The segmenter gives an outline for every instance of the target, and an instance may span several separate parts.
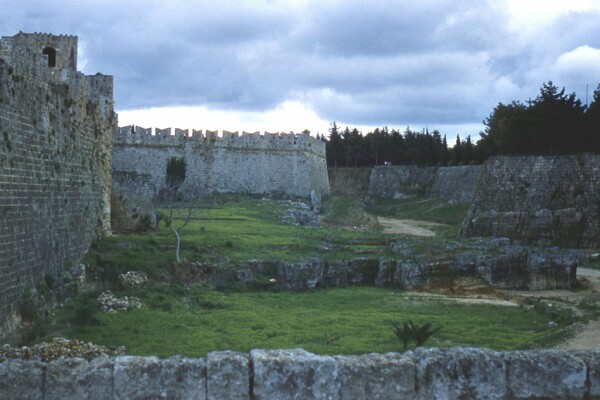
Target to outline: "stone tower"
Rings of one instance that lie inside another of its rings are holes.
[[[113,77],[99,74],[89,76],[77,71],[77,36],[21,32],[14,36],[0,38],[0,336],[14,328],[20,319],[19,305],[30,290],[45,281],[57,283],[56,292],[61,293],[60,284],[63,272],[80,261],[96,236],[110,231],[110,203],[112,150],[111,139],[117,125],[113,105]]]
[[[11,37],[2,37],[0,44],[0,57],[17,70],[26,72],[51,82],[67,82],[72,74],[77,73],[77,52],[78,40],[77,36],[67,35],[56,35],[41,33],[20,33]]]

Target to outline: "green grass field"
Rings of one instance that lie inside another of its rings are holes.
[[[475,346],[501,350],[530,348],[544,345],[561,336],[561,329],[548,327],[550,317],[538,307],[515,307],[484,305],[468,305],[431,299],[413,298],[408,294],[393,290],[364,287],[356,287],[295,293],[285,292],[218,292],[197,287],[169,286],[164,285],[136,293],[146,305],[141,309],[118,314],[97,313],[102,325],[85,327],[82,331],[69,329],[67,320],[74,310],[71,304],[60,311],[57,321],[47,338],[60,334],[109,346],[125,345],[129,354],[168,356],[177,354],[200,357],[213,350],[224,349],[247,351],[253,348],[302,348],[319,354],[356,354],[360,353],[402,351],[402,346],[391,330],[391,321],[413,321],[420,324],[431,322],[444,328],[426,344],[433,346]]]
[[[316,353],[344,354],[402,351],[402,344],[392,333],[391,321],[423,323],[431,322],[444,328],[426,344],[434,346],[478,346],[501,350],[542,347],[565,336],[574,319],[567,317],[556,327],[549,327],[548,322],[557,315],[549,315],[543,307],[515,307],[461,304],[455,302],[418,298],[396,290],[356,287],[295,293],[272,291],[215,291],[197,282],[176,282],[164,272],[174,266],[174,236],[162,222],[155,232],[109,236],[95,244],[84,261],[98,272],[96,286],[59,310],[39,329],[42,335],[37,342],[61,335],[111,346],[126,346],[128,354],[168,356],[172,355],[205,356],[209,351],[226,349],[246,351],[252,348],[303,348]],[[223,268],[251,259],[294,261],[313,256],[329,259],[350,259],[358,256],[389,257],[389,241],[402,241],[428,252],[444,251],[444,243],[454,240],[465,206],[421,199],[372,205],[365,211],[359,204],[342,198],[331,198],[324,205],[321,228],[288,225],[281,222],[282,213],[289,207],[289,202],[240,196],[212,202],[211,207],[195,209],[191,223],[182,230],[181,252],[189,268],[196,262]],[[95,318],[101,324],[75,328],[76,314],[86,298],[94,304],[99,292],[109,287],[119,296],[137,296],[145,305],[142,309],[116,314],[100,313],[96,308],[84,309],[84,316]],[[437,238],[419,238],[411,236],[385,234],[379,231],[371,212],[393,217],[429,220],[447,224],[437,229]],[[131,270],[146,272],[151,280],[145,288],[124,290],[114,283],[118,274]]]
[[[290,206],[284,201],[270,201],[241,196],[225,203],[218,202],[205,209],[194,209],[191,222],[182,230],[181,252],[184,259],[230,266],[251,259],[295,261],[317,256],[327,259],[349,259],[357,256],[357,246],[366,245],[359,249],[361,255],[381,256],[387,254],[386,235],[375,231],[358,231],[325,226],[318,228],[281,223],[282,214]],[[99,265],[122,272],[135,268],[155,277],[163,267],[174,261],[175,243],[174,236],[162,221],[155,232],[139,234],[116,235],[103,239],[90,252],[83,262]],[[325,218],[333,221],[339,219],[346,223],[353,222],[345,210],[340,218],[337,206]],[[326,245],[330,250],[324,251]]]

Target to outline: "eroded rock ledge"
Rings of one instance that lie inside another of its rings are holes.
[[[547,350],[500,352],[473,348],[420,348],[403,354],[399,353],[333,356],[312,354],[301,349],[283,350],[251,350],[248,354],[229,351],[212,352],[202,359],[178,357],[160,359],[152,357],[121,356],[113,358],[99,358],[89,361],[77,358],[55,360],[50,362],[15,360],[0,363],[0,398],[13,399],[216,399],[424,399],[438,398],[519,399],[544,398],[599,399],[600,395],[600,351],[574,352]]]

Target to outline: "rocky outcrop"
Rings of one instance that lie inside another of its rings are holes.
[[[514,241],[548,246],[553,245],[565,247],[600,247],[600,156],[588,154],[567,156],[512,156],[492,157],[485,164],[475,191],[471,205],[464,219],[459,233],[460,237],[484,236],[507,237]]]
[[[581,251],[569,249],[530,247],[518,245],[510,245],[486,251],[470,251],[458,254],[455,258],[455,263],[460,271],[469,271],[473,270],[493,287],[498,288],[514,288],[536,290],[559,289],[566,289],[574,287],[576,280],[576,274],[577,266],[587,263],[587,255]]]
[[[452,281],[458,277],[475,277],[481,279],[493,288],[542,290],[553,289],[567,289],[575,286],[577,267],[588,263],[588,256],[585,251],[574,249],[563,249],[555,247],[539,247],[516,245],[511,245],[507,237],[488,240],[483,239],[470,243],[463,243],[460,247],[454,248],[448,247],[446,256],[430,257],[414,254],[408,249],[392,245],[392,249],[404,256],[402,258],[381,261],[375,285],[379,287],[384,286],[398,287],[404,289],[417,289],[439,287],[452,287]]]
[[[361,257],[349,260],[326,260],[319,258],[311,258],[298,262],[268,261],[253,260],[237,267],[213,267],[193,264],[191,268],[196,276],[177,275],[178,279],[198,280],[216,287],[265,288],[276,287],[283,290],[296,291],[357,285],[384,287],[392,287],[409,290],[418,289],[449,288],[457,278],[466,277],[477,278],[493,288],[542,290],[575,287],[577,267],[588,262],[588,255],[584,250],[511,245],[509,239],[480,240],[447,247],[445,254],[437,256],[420,255],[410,248],[394,243],[389,246],[398,254],[396,258],[373,258]]]
[[[228,351],[210,353],[204,360],[179,357],[166,358],[125,356],[88,360],[77,358],[56,360],[49,362],[14,360],[0,363],[0,398],[13,399],[187,399],[422,399],[442,398],[447,399],[483,398],[488,399],[522,399],[545,398],[600,399],[600,351],[590,351],[585,353],[547,350],[499,352],[484,349],[464,348],[419,348],[402,354],[398,353],[354,355],[316,355],[301,349],[281,350],[252,350],[247,354]]]
[[[281,288],[287,290],[304,290],[308,289],[334,287],[340,287],[352,285],[374,285],[379,259],[359,258],[352,260],[330,261],[326,262],[320,259],[316,258],[298,263],[288,263],[282,262],[277,265],[277,285]]]
[[[460,266],[453,263],[449,260],[433,259],[426,257],[416,257],[411,259],[382,260],[379,265],[375,286],[380,287],[393,287],[410,290],[413,289],[426,289],[444,287],[451,287],[453,280],[460,276],[476,275],[474,271],[462,271]]]
[[[468,203],[471,199],[474,188],[482,167],[478,165],[451,167],[420,167],[413,165],[409,166],[379,166],[372,169],[368,194],[376,197],[402,199],[423,196],[458,203]]]

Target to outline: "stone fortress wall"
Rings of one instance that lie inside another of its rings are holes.
[[[275,400],[282,399],[500,399],[600,399],[600,351],[572,352],[545,350],[501,352],[471,348],[419,348],[402,354],[398,353],[330,356],[312,354],[301,349],[283,350],[252,350],[248,353],[225,351],[213,352],[201,359],[178,357],[167,358],[124,356],[113,358],[98,358],[89,362],[83,359],[61,359],[47,363],[36,361],[9,360],[0,363],[0,398],[17,400],[22,399],[196,399],[200,400],[235,399]]]
[[[473,200],[461,226],[460,237],[483,236],[507,237],[518,242],[566,247],[591,248],[600,246],[600,156],[592,154],[581,154],[565,156],[504,156],[492,157],[485,163],[474,192]]]
[[[450,167],[382,166],[371,169],[368,194],[375,197],[400,199],[421,196],[436,198],[450,202],[471,204],[459,231],[459,237],[508,237],[512,242],[533,245],[578,248],[594,248],[600,245],[600,155],[592,154],[553,156],[498,156],[490,158],[482,165]]]
[[[386,165],[373,168],[370,176],[368,193],[373,196],[383,198],[405,199],[420,196],[429,197],[456,203],[469,203],[478,177],[482,169],[481,165],[458,166],[452,167],[419,167],[414,165],[404,166],[396,166]]]
[[[18,306],[24,294],[44,280],[47,285],[59,285],[61,272],[81,259],[96,236],[110,231],[111,138],[116,126],[116,116],[113,111],[113,78],[102,74],[87,76],[77,71],[77,36],[20,33],[11,37],[2,37],[0,41],[0,336],[13,328],[19,321]]]
[[[113,139],[113,197],[114,211],[121,214],[113,216],[115,228],[125,230],[135,227],[141,215],[151,212],[151,203],[166,186],[166,164],[171,157],[183,158],[186,163],[186,178],[179,190],[185,195],[202,196],[214,193],[241,193],[291,196],[309,198],[312,190],[321,197],[330,195],[325,156],[325,143],[307,134],[253,133],[223,132],[222,136],[218,136],[216,131],[194,131],[175,129],[155,129],[154,135],[150,129],[129,126],[119,128]]]

